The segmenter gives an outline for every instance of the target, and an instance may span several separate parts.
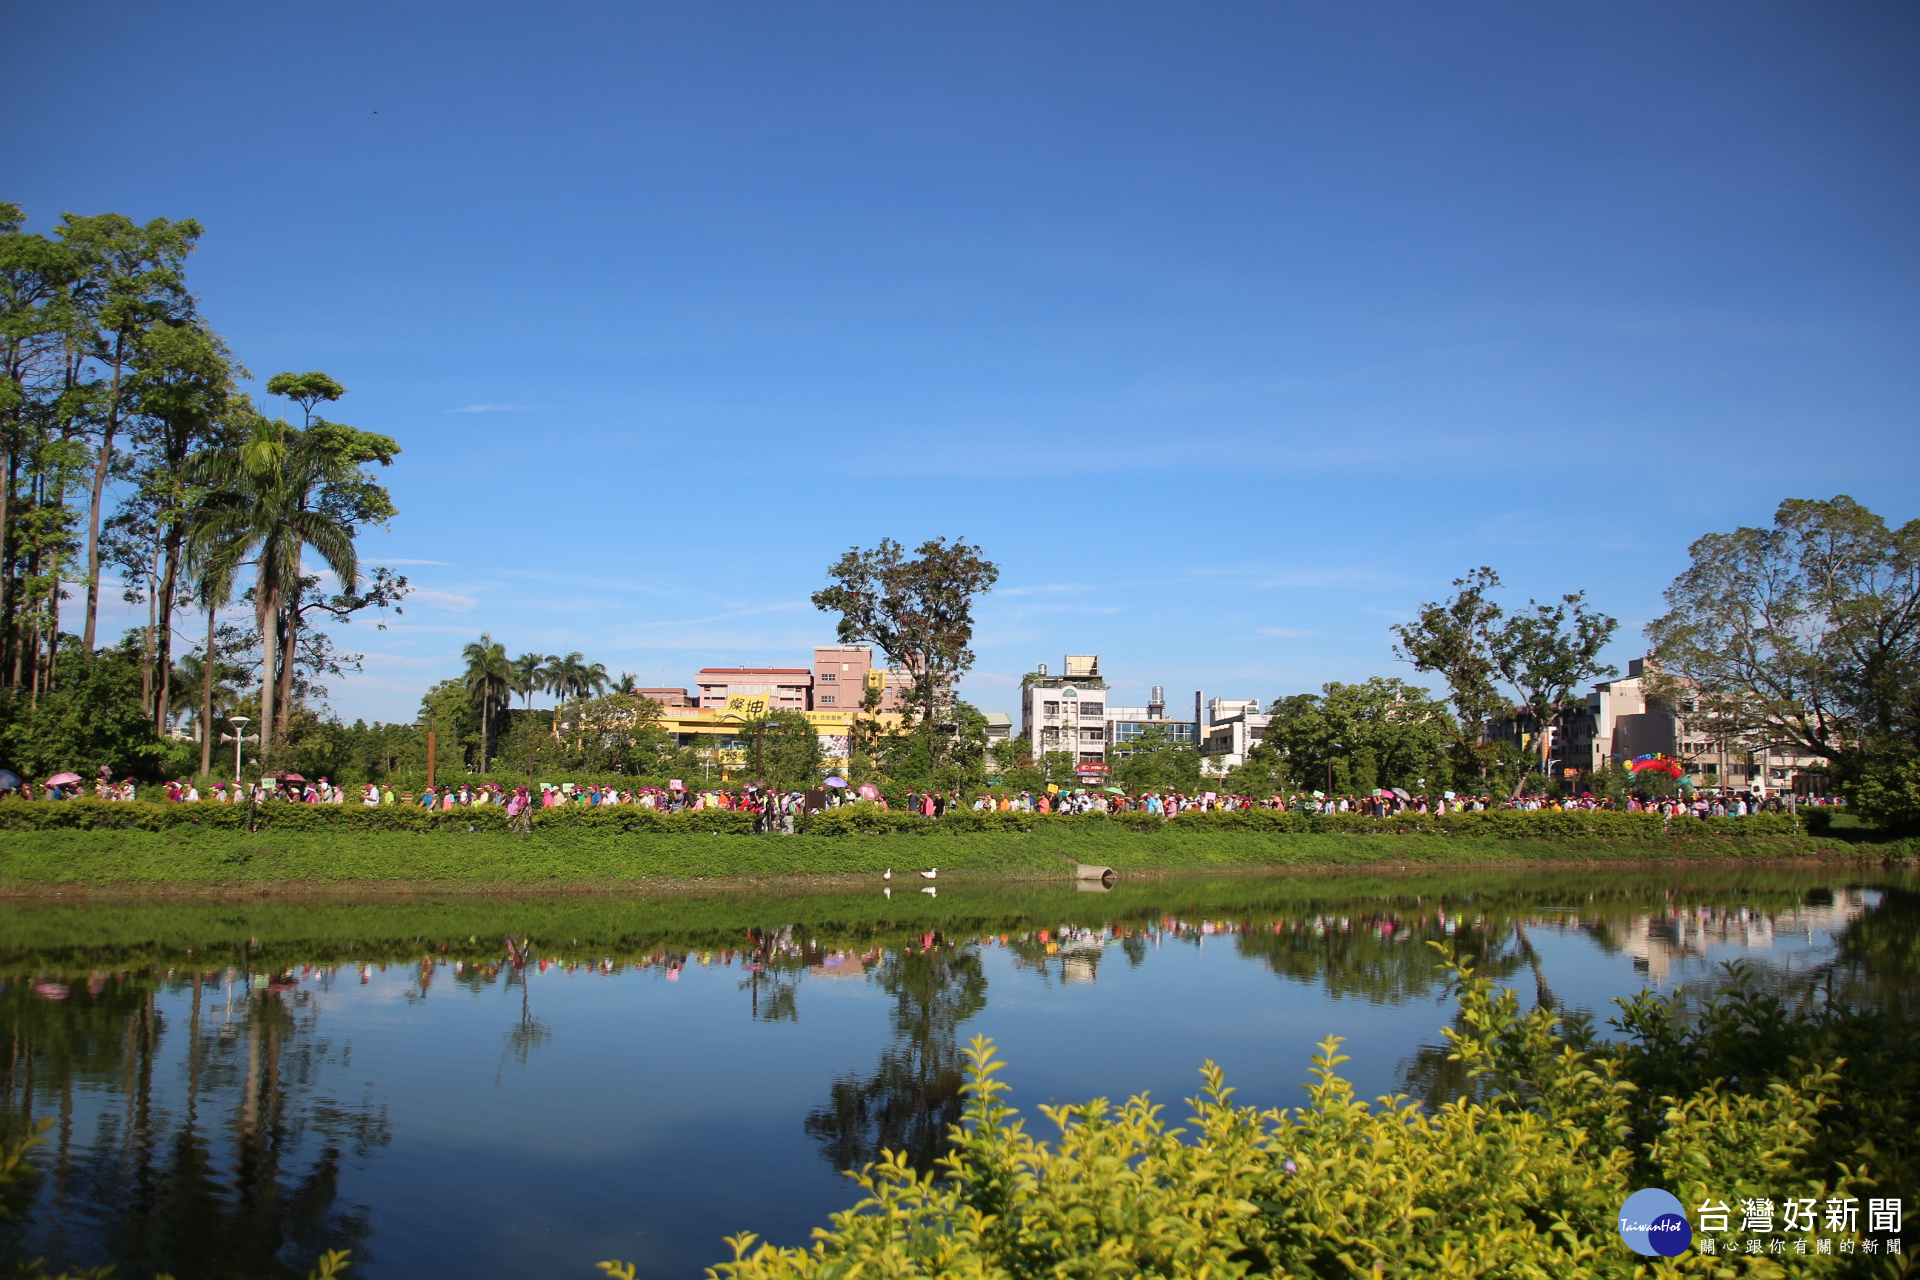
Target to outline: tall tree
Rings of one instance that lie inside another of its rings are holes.
[[[277,677],[274,657],[281,652],[279,626],[287,596],[299,588],[302,549],[311,545],[349,590],[360,581],[352,526],[318,505],[319,494],[328,484],[352,484],[358,470],[331,441],[256,414],[246,441],[239,449],[204,452],[196,479],[206,489],[205,516],[196,531],[210,572],[229,576],[250,561],[255,573],[254,602],[262,649],[261,744],[263,761],[271,755],[273,735],[284,721],[276,716]]]
[[[1496,671],[1516,695],[1517,704],[1531,716],[1538,729],[1538,750],[1543,774],[1547,771],[1553,734],[1583,699],[1574,696],[1587,682],[1616,674],[1617,669],[1598,658],[1618,626],[1616,618],[1586,610],[1583,592],[1563,596],[1560,603],[1548,605],[1529,600],[1529,611],[1515,613],[1490,638],[1489,651]],[[1527,783],[1523,773],[1516,781],[1512,794],[1519,795]]]
[[[490,635],[483,633],[478,640],[465,646],[462,656],[467,665],[463,681],[469,694],[476,700],[481,712],[482,770],[493,753],[495,708],[510,700],[514,670],[503,645],[493,641]]]
[[[1691,563],[1665,592],[1669,611],[1646,628],[1658,670],[1654,685],[1672,702],[1693,701],[1697,725],[1723,740],[1780,748],[1828,761],[1844,785],[1878,816],[1898,821],[1920,821],[1920,642],[1920,519],[1895,528],[1845,494],[1826,501],[1794,499],[1781,502],[1770,528],[1743,527],[1699,539],[1689,548]]]
[[[1484,778],[1488,764],[1487,723],[1509,708],[1496,686],[1494,665],[1487,642],[1504,611],[1486,595],[1501,585],[1495,570],[1484,566],[1453,582],[1456,592],[1448,601],[1422,603],[1416,621],[1391,627],[1397,641],[1395,654],[1418,670],[1440,675],[1447,683],[1454,714],[1456,761]]]
[[[837,635],[842,643],[869,642],[878,646],[893,665],[908,672],[911,682],[907,697],[909,720],[924,734],[930,765],[937,768],[944,755],[939,722],[956,680],[972,667],[973,600],[997,582],[999,569],[963,539],[939,538],[922,543],[910,558],[901,543],[885,538],[872,550],[853,548],[827,570],[831,585],[812,595],[812,603],[823,611],[840,613]]]
[[[1487,752],[1482,749],[1486,722],[1507,707],[1531,717],[1537,729],[1536,747],[1543,772],[1547,766],[1553,735],[1579,701],[1572,695],[1587,682],[1616,673],[1598,657],[1617,629],[1616,619],[1587,609],[1584,592],[1564,595],[1558,603],[1544,604],[1529,599],[1528,608],[1510,615],[1486,594],[1502,584],[1492,568],[1482,567],[1454,582],[1456,594],[1446,602],[1423,604],[1416,622],[1394,626],[1398,654],[1420,670],[1435,672],[1447,680],[1456,713],[1456,752],[1477,761],[1484,777]],[[1525,788],[1528,774],[1522,773],[1514,785],[1515,796]]]
[[[94,649],[103,553],[101,530],[103,500],[115,457],[115,440],[128,412],[128,375],[143,335],[155,324],[187,322],[193,314],[193,300],[185,285],[184,264],[203,230],[197,221],[158,218],[141,225],[118,213],[93,216],[65,215],[56,233],[78,256],[82,266],[73,315],[86,326],[78,335],[82,351],[104,369],[95,408],[97,436],[87,528],[88,546],[87,589],[82,642],[84,654]]]
[[[183,552],[197,495],[188,473],[189,461],[201,449],[235,444],[245,416],[233,380],[246,372],[238,368],[216,334],[197,323],[158,323],[139,336],[127,387],[130,408],[130,491],[108,527],[118,537],[103,537],[133,582],[143,580],[150,614],[144,656],[154,675],[145,685],[156,726],[163,728],[171,703],[173,617],[184,591]]]
[[[386,522],[396,513],[387,490],[364,473],[363,464],[389,465],[401,449],[390,437],[323,419],[314,414],[316,404],[337,400],[345,394],[345,388],[321,371],[302,374],[280,373],[269,380],[268,389],[299,404],[306,418],[299,437],[317,451],[329,455],[331,461],[308,500],[313,509],[355,534],[361,525]],[[309,598],[306,582],[300,576],[297,549],[291,588],[282,594],[283,612],[276,630],[280,646],[277,732],[283,731],[291,706],[307,604],[327,607]],[[344,609],[346,614],[369,603],[388,608],[398,597],[383,589],[375,591],[371,600]],[[356,597],[356,583],[341,581],[341,595]],[[345,616],[339,608],[328,608],[335,617]],[[400,596],[405,594],[404,579],[398,584]]]
[[[547,660],[546,655],[531,652],[524,653],[514,660],[511,690],[522,697],[526,707],[530,709],[532,696],[547,689]]]

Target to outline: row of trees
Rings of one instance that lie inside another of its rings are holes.
[[[405,579],[381,568],[363,576],[353,544],[359,528],[395,515],[389,495],[367,468],[388,465],[401,450],[393,439],[326,420],[316,412],[346,390],[323,372],[277,374],[266,389],[300,408],[300,426],[261,412],[239,385],[250,376],[198,311],[184,268],[203,231],[193,220],[136,222],[118,214],[61,217],[50,235],[28,233],[19,207],[0,203],[0,641],[0,746],[11,765],[31,771],[104,765],[124,774],[188,770],[191,749],[169,748],[168,732],[182,717],[193,723],[202,770],[210,764],[216,714],[248,714],[270,755],[286,741],[298,706],[324,692],[321,679],[355,668],[357,657],[337,652],[318,622],[345,621],[366,608],[396,608],[408,590]],[[117,584],[126,605],[145,606],[146,621],[113,645],[99,636],[102,593]],[[176,658],[179,622],[192,611],[204,615],[203,641]],[[333,591],[307,565],[308,550],[335,576]],[[222,610],[236,603],[252,623],[222,622]]]

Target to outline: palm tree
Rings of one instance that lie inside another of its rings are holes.
[[[581,696],[586,686],[584,680],[587,670],[582,652],[576,651],[566,655],[550,655],[547,660],[548,681],[547,686],[561,701]]]
[[[621,694],[630,694],[638,685],[640,677],[632,673],[623,671],[614,684],[614,691]]]
[[[582,668],[578,674],[579,690],[581,696],[597,696],[604,692],[611,681],[604,664],[594,663]]]
[[[314,547],[348,592],[359,584],[358,564],[351,526],[332,512],[315,509],[320,491],[327,486],[352,484],[359,477],[355,463],[316,434],[256,415],[238,449],[209,450],[195,458],[195,477],[206,489],[194,535],[196,558],[203,566],[202,580],[230,583],[241,564],[251,563],[255,572],[255,609],[262,647],[261,708],[261,756],[267,759],[275,733],[283,729],[288,709],[275,706],[277,656],[290,663],[291,655],[282,655],[277,628],[290,595],[300,589],[303,548]]]
[[[493,709],[496,703],[506,703],[510,698],[516,668],[506,655],[504,645],[493,642],[490,635],[483,633],[479,640],[465,646],[461,655],[467,664],[464,683],[469,693],[478,695],[482,717],[483,773],[491,756]]]
[[[207,742],[210,727],[217,715],[238,700],[239,692],[235,680],[243,673],[230,663],[215,661],[209,669],[202,652],[188,652],[174,664],[169,689],[167,727],[171,727],[182,713],[192,711],[197,736],[208,749],[209,759],[201,773],[210,773],[210,747]],[[211,710],[207,707],[209,691]]]
[[[547,658],[542,654],[530,652],[521,655],[513,661],[512,691],[523,697],[526,707],[530,708],[532,695],[546,689],[547,675]]]

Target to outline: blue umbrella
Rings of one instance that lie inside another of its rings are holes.
[[[0,791],[8,791],[17,789],[21,784],[21,779],[17,774],[9,770],[0,769]]]

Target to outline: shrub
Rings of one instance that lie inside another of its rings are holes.
[[[1522,1015],[1517,999],[1460,963],[1458,1024],[1445,1033],[1473,1088],[1431,1109],[1399,1096],[1364,1103],[1337,1074],[1339,1038],[1321,1043],[1306,1108],[1260,1111],[1235,1104],[1218,1068],[1206,1065],[1190,1138],[1145,1097],[1040,1108],[1058,1135],[1039,1141],[1007,1105],[992,1042],[977,1038],[968,1052],[967,1105],[952,1154],[928,1175],[894,1152],[854,1175],[867,1195],[818,1232],[810,1249],[761,1246],[751,1233],[729,1239],[734,1257],[711,1273],[726,1280],[821,1280],[836,1277],[1333,1276],[1607,1278],[1645,1277],[1653,1269],[1617,1239],[1616,1211],[1634,1189],[1663,1186],[1692,1210],[1704,1201],[1848,1196],[1876,1183],[1871,1143],[1820,1151],[1823,1119],[1848,1103],[1837,1063],[1786,1059],[1736,1082],[1713,1076],[1716,1038],[1666,1044],[1710,1075],[1690,1092],[1664,1096],[1635,1082],[1636,1046],[1594,1046],[1584,1022],[1542,1005]],[[1660,1268],[1660,1274],[1777,1277],[1790,1273],[1769,1256],[1692,1253]],[[1870,1274],[1880,1258],[1812,1252],[1792,1257],[1792,1275]],[[1717,1015],[1738,1024],[1760,1007],[1734,1001]],[[630,1265],[601,1263],[608,1275],[633,1280]]]

